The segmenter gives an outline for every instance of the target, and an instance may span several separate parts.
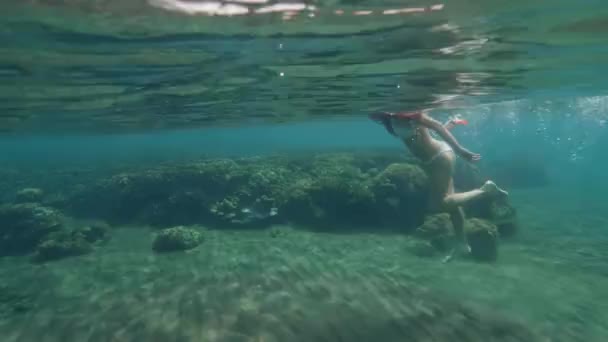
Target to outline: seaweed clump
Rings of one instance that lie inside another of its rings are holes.
[[[193,228],[182,226],[173,227],[164,229],[157,233],[153,243],[152,249],[156,252],[162,253],[163,252],[169,252],[193,249],[203,241],[203,236],[199,230]]]

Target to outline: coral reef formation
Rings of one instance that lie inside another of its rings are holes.
[[[35,251],[38,259],[45,260],[86,253],[107,236],[107,228],[66,224],[66,215],[83,219],[98,219],[115,224],[131,224],[167,227],[202,225],[216,227],[267,227],[287,222],[322,230],[330,229],[347,231],[357,228],[389,229],[412,233],[418,226],[418,233],[425,235],[431,227],[449,227],[449,219],[445,215],[432,217],[425,223],[428,183],[427,176],[421,167],[414,162],[399,158],[397,154],[378,154],[326,153],[313,155],[260,157],[233,159],[210,159],[160,165],[154,167],[124,169],[109,176],[74,188],[73,192],[47,195],[39,188],[26,188],[17,192],[13,202],[0,207],[1,237],[0,246],[2,254],[27,254]],[[513,236],[517,230],[516,212],[507,202],[483,199],[466,206],[467,216],[484,219],[496,225],[501,237]],[[448,250],[450,241],[446,232],[436,233],[428,241],[440,251]],[[471,177],[470,184],[475,184],[478,180],[463,167],[464,178]]]
[[[427,181],[425,174],[417,165],[400,162],[397,157],[392,164],[388,157],[380,155],[377,159],[349,154],[323,154],[312,157],[279,157],[207,160],[182,164],[161,166],[148,170],[119,173],[73,193],[66,198],[63,207],[73,215],[99,218],[110,222],[148,224],[161,227],[199,224],[210,225],[267,226],[283,222],[291,222],[304,225],[350,226],[397,226],[409,231],[423,221]]]

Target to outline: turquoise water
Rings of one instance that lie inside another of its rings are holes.
[[[461,1],[317,1],[308,3],[180,1],[175,0],[9,1],[0,3],[0,328],[4,341],[606,341],[608,337],[608,213],[605,151],[608,146],[607,47],[608,7],[600,1]],[[457,191],[471,190],[490,178],[509,191],[508,205],[517,215],[501,220],[483,216],[483,202],[466,208],[468,217],[484,220],[499,231],[475,249],[497,249],[495,261],[463,256],[442,264],[446,251],[419,233],[427,220],[423,166],[367,115],[378,110],[399,111],[426,109],[439,121],[458,113],[470,123],[453,131],[460,143],[483,157],[473,168],[459,161],[455,177]],[[186,230],[175,251],[161,252],[158,237]],[[517,230],[509,235],[503,229],[515,221]]]

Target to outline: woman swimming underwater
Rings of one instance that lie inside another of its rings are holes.
[[[464,120],[453,118],[444,124],[440,123],[423,112],[397,113],[382,112],[370,115],[371,119],[383,125],[388,132],[402,141],[413,155],[421,160],[423,167],[429,178],[430,191],[429,198],[429,211],[434,212],[447,212],[450,216],[457,239],[457,245],[443,261],[448,261],[453,257],[455,252],[469,253],[470,249],[464,233],[465,216],[462,206],[466,203],[484,196],[508,196],[507,192],[501,189],[493,181],[487,181],[478,189],[460,193],[455,193],[454,189],[453,178],[454,167],[457,155],[469,162],[475,162],[480,160],[480,155],[472,152],[461,146],[449,130],[460,124],[467,124]],[[434,130],[443,140],[435,139],[428,130]]]

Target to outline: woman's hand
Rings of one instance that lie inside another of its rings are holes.
[[[481,155],[476,153],[474,153],[464,148],[461,148],[459,152],[459,155],[464,159],[468,161],[473,163],[478,161],[481,159]]]

